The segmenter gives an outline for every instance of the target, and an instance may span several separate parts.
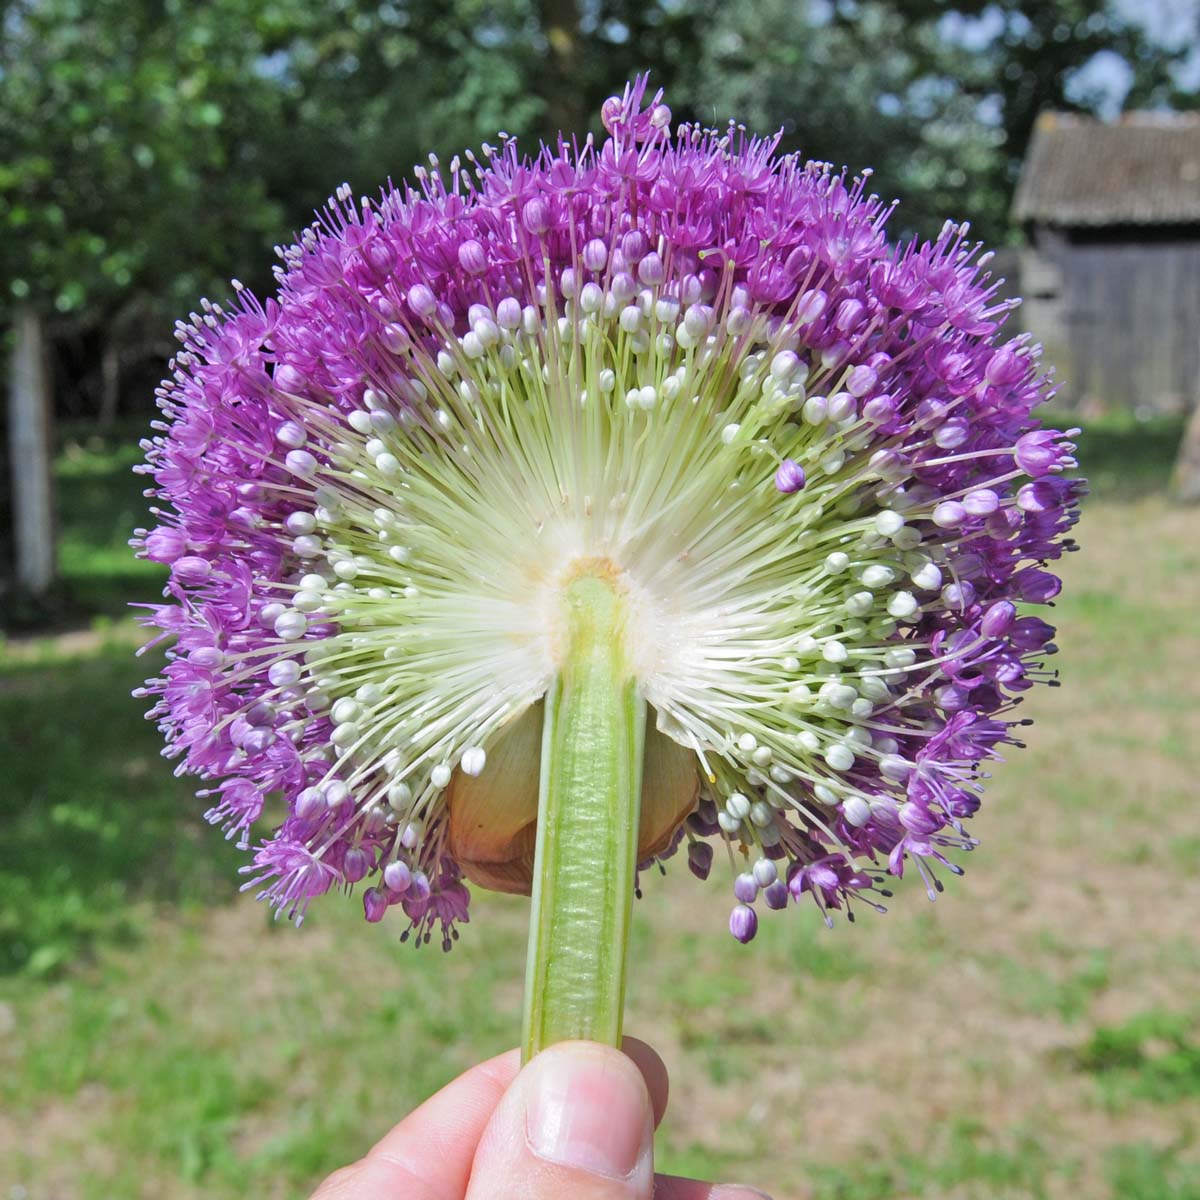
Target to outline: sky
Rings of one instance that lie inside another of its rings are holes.
[[[1200,0],[1116,0],[1115,8],[1128,22],[1142,26],[1155,41],[1171,49],[1190,47],[1188,53],[1175,72],[1176,83],[1183,90],[1200,91]],[[1069,82],[1066,89],[1068,99],[1080,102],[1089,97],[1099,97],[1097,108],[1101,115],[1110,118],[1118,115],[1132,82],[1132,69],[1119,55],[1107,51],[1096,54]],[[986,9],[977,17],[966,17],[952,11],[943,18],[940,28],[943,38],[967,49],[983,49],[1004,29],[1004,19],[998,9]]]
[[[1190,46],[1191,50],[1175,72],[1176,83],[1183,90],[1200,90],[1200,0],[1120,0],[1116,7],[1131,23],[1140,24],[1158,42],[1170,48]],[[1101,115],[1111,118],[1116,116],[1132,82],[1132,71],[1128,64],[1113,52],[1101,52],[1078,74],[1067,92],[1068,98],[1075,99],[1098,90],[1106,96],[1099,109]]]

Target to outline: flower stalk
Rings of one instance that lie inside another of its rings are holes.
[[[627,953],[637,861],[646,706],[630,667],[625,634],[626,609],[618,586],[601,570],[578,575],[564,590],[564,651],[560,670],[546,700],[524,1008],[523,1053],[526,1062],[548,1044],[577,1037],[617,1045],[621,1041]]]

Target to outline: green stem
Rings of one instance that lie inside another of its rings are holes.
[[[563,665],[546,699],[542,744],[538,819],[525,992],[523,1052],[526,1061],[550,1043],[579,1038],[619,1045],[622,1031],[627,946],[635,881],[646,707],[627,661],[622,598],[602,573],[578,576],[565,590],[567,647]]]

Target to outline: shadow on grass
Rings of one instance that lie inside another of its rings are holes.
[[[61,570],[65,590],[77,608],[88,615],[121,615],[131,600],[154,600],[160,593],[165,572],[161,566],[136,559],[128,543],[134,528],[150,525],[149,501],[142,493],[151,481],[132,469],[145,458],[137,442],[147,431],[141,421],[105,435],[78,428],[66,438],[56,464],[56,480],[59,493]]]
[[[146,705],[129,694],[155,666],[144,660],[134,660],[128,645],[113,645],[87,658],[0,670],[0,760],[5,778],[0,794],[0,972],[52,973],[78,958],[94,940],[138,938],[150,917],[150,900],[185,903],[233,896],[239,854],[204,824],[189,782],[177,780],[159,755],[159,736],[141,714]]]
[[[1166,492],[1183,431],[1183,419],[1156,418],[1145,422],[1115,421],[1085,425],[1078,441],[1078,455],[1082,473],[1088,478],[1093,495],[1112,500],[1129,500]],[[1063,417],[1055,419],[1069,425],[1069,418]]]
[[[148,421],[123,422],[112,430],[100,432],[90,425],[68,426],[60,432],[60,449],[54,466],[58,525],[59,580],[50,594],[35,601],[16,598],[2,623],[13,632],[78,627],[98,618],[126,615],[130,601],[156,601],[166,574],[160,565],[136,559],[128,543],[134,528],[150,524],[147,498],[142,494],[150,480],[131,469],[145,458],[137,442],[148,433]]]

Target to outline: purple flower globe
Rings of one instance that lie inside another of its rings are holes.
[[[1052,626],[1026,611],[1059,591],[1046,566],[1067,549],[1083,484],[1070,478],[1074,432],[1040,430],[1034,412],[1052,391],[1027,337],[999,340],[1009,310],[965,226],[948,224],[934,242],[888,243],[889,206],[844,172],[777,152],[777,140],[680,125],[641,79],[604,105],[605,141],[564,142],[526,159],[510,139],[359,202],[343,187],[295,246],[280,250],[277,296],[260,302],[235,282],[232,305],[207,304],[177,331],[182,347],[158,396],[165,420],[146,447],[159,527],[138,535],[142,554],[171,566],[165,599],[145,619],[172,640],[163,672],[144,689],[179,771],[204,779],[210,818],[246,845],[261,816],[274,828],[252,851],[249,887],[297,920],[316,895],[358,887],[368,922],[402,912],[406,936],[449,943],[468,914],[468,884],[535,894],[547,747],[567,662],[608,663],[647,722],[624,742],[640,784],[631,861],[644,867],[682,847],[693,875],[732,862],[730,932],[749,942],[765,913],[812,901],[822,911],[880,906],[888,878],[913,867],[932,894],[971,840],[963,824],[979,807],[981,766],[1014,738],[1013,710],[1054,651]]]

